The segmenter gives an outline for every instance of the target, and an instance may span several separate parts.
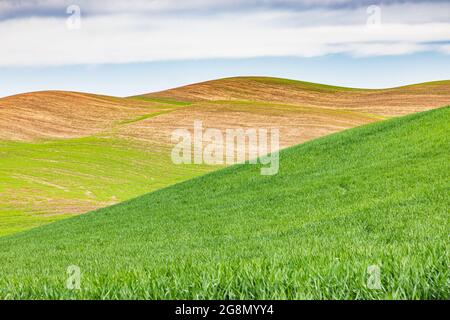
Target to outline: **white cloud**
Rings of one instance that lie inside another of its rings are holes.
[[[336,53],[344,53],[357,56],[378,55],[398,55],[431,50],[449,53],[448,46],[429,44],[435,42],[450,42],[450,21],[443,20],[443,7],[450,8],[450,4],[397,4],[382,8],[382,25],[378,28],[366,28],[367,14],[364,7],[333,9],[326,7],[304,10],[273,9],[249,11],[222,11],[206,14],[143,14],[141,10],[174,10],[174,3],[189,3],[177,0],[145,2],[135,0],[128,4],[128,9],[123,7],[124,1],[110,1],[108,9],[100,6],[106,2],[92,1],[87,5],[88,11],[100,13],[83,17],[81,30],[69,30],[66,26],[66,18],[51,16],[22,17],[0,21],[0,66],[28,66],[115,63],[137,62],[176,59],[231,58],[270,56],[303,56],[308,57]],[[188,5],[192,9],[194,5],[212,3],[205,0],[196,0]],[[344,4],[350,1],[322,1],[323,4]],[[428,12],[428,20],[422,15],[413,12]],[[62,3],[56,0],[45,5]],[[311,1],[301,1],[305,6]],[[243,1],[233,0],[237,4]]]

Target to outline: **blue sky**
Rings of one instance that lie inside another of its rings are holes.
[[[126,96],[155,91],[200,81],[224,77],[246,75],[257,75],[274,76],[322,83],[355,87],[378,88],[437,80],[450,79],[450,64],[448,55],[433,53],[423,53],[404,56],[372,57],[354,58],[344,55],[331,55],[309,58],[287,57],[235,59],[211,59],[183,61],[164,61],[143,63],[96,65],[86,65],[55,67],[38,67],[2,68],[0,74],[0,96],[23,92],[52,89],[88,92]]]
[[[39,90],[69,90],[125,96],[164,89],[195,82],[223,77],[245,75],[261,75],[282,77],[338,85],[372,88],[388,87],[433,80],[450,79],[450,1],[418,1],[280,0],[236,0],[222,1],[200,0],[106,1],[24,0],[20,1],[0,0],[0,96]]]

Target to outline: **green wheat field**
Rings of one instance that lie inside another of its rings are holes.
[[[0,299],[450,299],[449,277],[450,139],[450,107],[438,109],[358,127],[282,150],[280,154],[280,172],[273,176],[261,176],[259,165],[241,164],[196,177],[202,170],[183,173],[194,178],[113,206],[48,224],[0,238]],[[100,155],[103,141],[81,140],[71,146],[66,144],[63,148],[75,148],[80,156],[95,149]],[[68,266],[78,266],[81,272],[80,290],[67,289]],[[381,287],[375,289],[368,286],[368,270],[372,266],[379,268]],[[124,171],[124,181],[139,181],[146,178],[134,175],[131,169],[115,167],[104,176]],[[103,162],[121,155],[113,154],[95,158],[100,169]],[[101,190],[101,182],[92,182],[92,188]],[[19,149],[32,154],[33,147]],[[90,168],[76,168],[82,171],[95,170],[95,166]],[[126,187],[117,195],[127,196]],[[10,142],[5,148],[19,148]],[[42,146],[51,152],[54,145]],[[65,153],[55,153],[54,157],[63,157]],[[146,157],[136,153],[135,158]]]

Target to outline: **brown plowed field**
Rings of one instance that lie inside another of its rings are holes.
[[[398,116],[430,109],[450,104],[450,81],[440,81],[389,89],[371,90],[336,87],[282,79],[258,77],[236,77],[205,82],[130,98],[121,98],[73,92],[51,91],[22,94],[0,99],[0,139],[7,140],[33,141],[38,140],[82,137],[96,134],[117,132],[120,136],[136,138],[164,144],[169,141],[171,131],[176,128],[191,127],[194,120],[202,120],[205,126],[219,129],[241,127],[279,127],[283,146],[288,146],[341,130],[393,116]]]

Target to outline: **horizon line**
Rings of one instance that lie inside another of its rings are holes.
[[[4,96],[0,96],[1,99],[28,94],[48,92],[69,93],[74,93],[92,95],[120,98],[124,99],[165,92],[170,90],[174,90],[190,86],[208,83],[217,81],[242,78],[253,79],[262,78],[294,81],[307,84],[313,84],[345,89],[372,91],[395,89],[417,85],[433,84],[434,83],[450,81],[450,79],[441,79],[416,83],[411,83],[403,85],[391,87],[372,88],[354,87],[350,87],[331,84],[315,82],[305,81],[296,79],[288,78],[258,75],[247,76],[232,76],[219,78],[215,78],[197,82],[194,82],[183,85],[168,88],[161,90],[147,92],[129,96],[117,96],[91,92],[67,90],[52,89],[29,91]]]

